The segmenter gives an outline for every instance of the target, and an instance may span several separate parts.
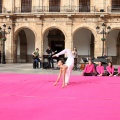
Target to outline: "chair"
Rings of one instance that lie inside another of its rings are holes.
[[[82,59],[84,63],[88,62],[87,58],[82,58]]]

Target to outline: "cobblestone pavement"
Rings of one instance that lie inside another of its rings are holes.
[[[37,69],[33,69],[32,64],[33,63],[17,63],[13,64],[0,64],[0,73],[17,73],[24,74],[22,73],[27,74],[58,74],[59,70],[45,69],[39,69],[41,68]],[[77,74],[77,75],[81,74],[81,71],[79,70],[75,71],[73,71],[72,74]]]

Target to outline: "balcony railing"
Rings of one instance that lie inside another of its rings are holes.
[[[32,11],[32,7],[30,6],[24,6],[20,7],[16,7],[15,9],[15,13],[31,13]]]
[[[48,12],[95,12],[95,7],[93,6],[39,6],[29,7],[23,6],[25,7],[16,7],[15,9],[15,13],[32,13],[30,12],[38,13],[43,12],[41,13]]]
[[[108,8],[108,12],[119,13],[120,13],[120,5],[111,5],[113,6],[108,6],[107,10]]]
[[[0,14],[4,13],[8,13],[7,12],[6,8],[2,7],[4,8],[0,8]]]

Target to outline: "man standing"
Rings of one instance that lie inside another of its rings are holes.
[[[48,50],[47,48],[46,52],[48,56],[48,60],[49,68],[51,68],[51,62],[52,64],[52,68],[54,68],[53,60],[52,55],[55,53],[51,51],[53,50],[49,47],[51,46],[48,46]]]
[[[0,64],[1,62],[1,50],[0,52]]]

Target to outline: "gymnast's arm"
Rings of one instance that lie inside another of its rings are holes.
[[[59,57],[59,56],[67,53],[68,51],[68,49],[65,49],[60,52],[52,56],[53,57]]]
[[[59,81],[60,78],[62,73],[62,72],[61,68],[57,79],[55,83],[54,84],[55,87]]]

